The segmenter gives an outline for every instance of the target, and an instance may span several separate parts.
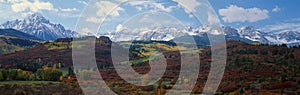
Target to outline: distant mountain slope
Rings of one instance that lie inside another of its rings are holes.
[[[186,43],[194,43],[198,45],[210,45],[210,39],[212,39],[208,37],[207,34],[204,34],[200,36],[195,35],[193,36],[183,36],[176,38],[172,39],[172,41]],[[240,41],[248,43],[252,43],[253,41],[248,39],[236,36],[230,36],[226,35],[225,37],[226,41]]]
[[[194,27],[196,28],[189,27],[181,29],[176,28],[172,27],[156,27],[152,29],[144,30],[146,29],[136,29],[133,31],[128,30],[128,29],[118,32],[106,33],[102,34],[102,35],[110,37],[113,41],[123,41],[142,40],[158,40],[163,41],[176,40],[180,41],[180,40],[184,41],[188,37],[193,37],[196,41],[196,43],[201,44],[207,44],[208,40],[208,38],[204,35],[207,35],[207,33],[214,35],[219,35],[219,33],[212,31],[212,27],[206,26],[202,26],[198,27]],[[252,26],[248,26],[237,29],[238,28],[234,28],[227,26],[222,26],[221,28],[225,34],[226,40],[230,40],[243,41],[250,43],[256,41],[254,42],[259,42],[269,44],[287,44],[292,46],[295,45],[299,45],[300,43],[300,33],[296,31],[286,31],[279,33],[267,33],[260,31]]]
[[[22,32],[17,30],[11,29],[0,29],[0,54],[5,54],[12,53],[18,51],[24,50],[32,47],[36,45],[40,44],[41,40],[41,39],[38,38]]]
[[[13,37],[4,36],[0,36],[0,54],[5,54],[12,53],[18,51],[24,50],[32,47],[36,45],[41,44],[39,42],[31,40],[21,39]]]
[[[14,29],[19,30],[23,32],[37,37],[44,40],[54,40],[58,38],[72,37],[77,34],[76,33],[76,32],[70,30],[66,30],[61,24],[54,24],[52,23],[40,14],[39,13],[35,13],[22,20],[18,20],[8,21],[0,25],[0,28],[5,29]]]
[[[36,37],[22,32],[14,29],[0,29],[0,36],[6,36],[15,37],[20,39],[33,40],[42,40]]]

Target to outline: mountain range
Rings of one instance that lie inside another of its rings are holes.
[[[209,40],[207,36],[208,33],[214,35],[219,35],[219,32],[213,32],[212,27],[207,26],[179,28],[159,26],[152,29],[139,29],[131,30],[125,29],[121,31],[117,32],[112,32],[100,34],[100,36],[108,36],[111,40],[116,42],[121,41],[145,40],[157,40],[162,41],[179,40],[184,41],[188,37],[194,37],[197,43],[200,42],[200,44],[208,44]],[[0,25],[0,29],[15,29],[31,35],[43,40],[55,40],[59,38],[64,38],[68,37],[81,36],[74,31],[65,29],[61,24],[53,24],[39,13],[35,13],[22,20],[18,20],[8,21]],[[229,40],[237,40],[247,42],[259,42],[267,44],[277,44],[300,45],[300,35],[299,31],[287,31],[275,33],[267,33],[264,31],[260,31],[252,26],[247,26],[240,28],[235,28],[227,26],[222,26],[222,30],[224,31],[226,39]]]
[[[35,13],[22,20],[17,19],[12,21],[8,21],[0,25],[0,29],[14,29],[19,30],[23,32],[37,37],[44,40],[55,40],[59,38],[72,37],[77,34],[76,33],[76,32],[71,30],[67,30],[60,24],[54,24],[52,23],[39,13]]]
[[[208,33],[212,35],[219,35],[219,33],[215,32],[213,32],[212,27],[206,26],[194,27],[196,28],[190,27],[180,29],[172,27],[165,27],[161,26],[163,27],[156,27],[152,29],[147,30],[143,29],[138,30],[138,29],[132,30],[134,31],[124,30],[119,32],[107,33],[103,33],[102,36],[106,36],[110,37],[113,41],[122,41],[143,40],[160,40],[167,41],[177,39],[185,40],[182,38],[187,37],[194,37],[195,40],[200,39],[204,40],[209,40],[207,36]],[[228,40],[238,40],[248,42],[259,42],[267,44],[281,44],[296,45],[300,44],[300,33],[297,31],[288,31],[277,33],[267,33],[254,28],[253,26],[247,26],[240,28],[235,28],[227,26],[222,26],[222,30],[223,30],[225,34],[225,38]]]

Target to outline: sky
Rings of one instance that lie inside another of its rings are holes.
[[[0,15],[1,13],[0,23],[16,19],[22,19],[33,13],[40,13],[52,22],[52,23],[61,24],[68,29],[75,30],[78,32],[93,33],[88,31],[118,32],[128,28],[133,30],[138,28],[149,29],[159,26],[174,27],[186,27],[188,26],[197,27],[208,22],[219,23],[225,26],[230,26],[235,28],[239,28],[245,26],[252,26],[264,32],[296,31],[300,31],[300,13],[299,0],[208,0],[206,3],[206,0],[149,0],[145,1],[141,0],[137,1],[133,0],[123,3],[127,0],[0,0]],[[204,6],[209,6],[212,11],[204,11],[208,8],[204,8]],[[202,18],[200,21],[198,17]],[[202,20],[206,18],[207,21]]]

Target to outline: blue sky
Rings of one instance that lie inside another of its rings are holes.
[[[66,28],[74,30],[79,17],[82,16],[81,21],[85,21],[86,24],[82,25],[81,29],[76,29],[78,32],[83,31],[95,31],[90,27],[97,27],[106,15],[107,17],[101,27],[103,32],[113,32],[131,28],[152,28],[156,26],[163,26],[182,27],[189,26],[196,27],[202,25],[191,13],[196,12],[205,0],[156,0],[152,2],[137,2],[135,1],[124,3],[118,6],[123,0],[110,0],[106,1],[102,0],[94,0],[89,4],[89,0],[17,0],[0,0],[0,15],[1,13],[0,23],[4,23],[5,21],[24,18],[30,14],[37,12],[41,13],[52,22],[64,25]],[[300,31],[300,11],[298,13],[300,1],[298,0],[208,0],[211,5],[222,25],[231,26],[237,28],[250,25],[265,32],[273,32],[293,30],[296,31]],[[85,8],[90,10],[83,12]],[[180,6],[180,4],[186,5],[184,7]],[[113,6],[115,10],[111,11]],[[148,20],[142,20],[140,19],[147,19]]]

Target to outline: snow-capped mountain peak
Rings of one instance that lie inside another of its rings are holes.
[[[39,22],[49,23],[49,20],[48,20],[43,16],[39,13],[35,13],[29,16],[24,20],[28,21]]]
[[[245,26],[247,27],[243,27],[239,29],[238,28],[238,32],[240,36],[240,37],[250,39],[248,40],[256,41],[260,41],[264,38],[261,38],[266,35],[266,34],[256,29],[252,26]]]
[[[41,39],[48,40],[54,40],[58,38],[71,37],[75,36],[77,33],[73,31],[69,30],[67,30],[60,24],[54,24],[52,23],[39,13],[35,13],[31,15],[22,20],[18,20],[8,21],[0,25],[0,28],[6,29],[10,29],[10,28],[22,31],[23,32],[37,37]]]
[[[162,40],[167,41],[182,37],[191,36],[205,37],[207,34],[216,35],[220,35],[223,33],[216,31],[216,27],[207,26],[191,27],[180,28],[174,27],[157,26],[151,29],[146,28],[138,29],[125,29],[121,31],[109,33],[99,34],[101,35],[110,37],[114,41],[120,41],[143,40]],[[41,39],[48,40],[54,40],[58,38],[73,37],[79,35],[75,32],[70,30],[65,29],[61,24],[54,24],[52,23],[39,13],[35,13],[22,20],[18,20],[8,21],[0,25],[0,28],[6,29],[10,29],[10,28],[22,31],[23,32],[37,37]],[[235,28],[227,26],[223,26],[221,27],[217,27],[218,29],[222,29],[225,34],[225,37],[230,40],[235,39],[249,41],[257,41],[262,43],[275,44],[285,44],[300,45],[300,33],[297,31],[286,31],[278,33],[274,33],[270,32],[268,33],[260,31],[252,26],[248,26],[240,28]]]
[[[192,36],[205,37],[206,34],[219,35],[221,34],[217,31],[214,31],[214,28],[209,26],[192,27],[178,28],[170,27],[158,26],[160,27],[155,27],[152,29],[136,29],[132,31],[127,30],[116,33],[107,33],[102,35],[106,36],[110,36],[113,41],[120,41],[141,40],[162,40],[166,41],[181,37],[188,36]],[[275,44],[288,44],[292,43],[294,46],[296,42],[297,43],[300,44],[300,33],[296,31],[291,31],[280,33],[274,34],[276,33],[267,33],[260,31],[252,26],[248,26],[240,28],[235,28],[227,26],[223,26],[220,28],[224,31],[225,36],[228,40],[237,39],[235,40],[253,41],[257,41],[262,43]]]

